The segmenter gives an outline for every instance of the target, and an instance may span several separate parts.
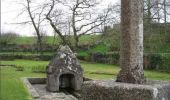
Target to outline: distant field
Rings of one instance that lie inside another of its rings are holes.
[[[102,42],[103,44],[96,45],[95,47],[89,49],[92,49],[88,51],[102,52],[107,52],[118,51],[120,46],[119,40],[120,40],[117,36],[111,35],[112,36],[90,35],[85,35],[80,38],[79,46],[80,45],[87,45],[97,43],[97,42],[102,40]],[[163,35],[159,34],[153,34],[152,36],[148,37],[144,37],[144,52],[149,53],[170,53],[170,44],[167,40],[167,37]],[[36,37],[17,37],[14,43],[19,44],[35,44],[36,42]],[[59,37],[54,38],[53,36],[48,36],[44,39],[45,43],[53,45],[55,44],[59,44],[61,42],[59,38]],[[72,40],[71,42],[73,43],[73,39],[70,40]],[[85,52],[87,51],[82,51]],[[72,36],[71,38],[73,38]]]
[[[15,44],[35,44],[36,42],[36,37],[17,37],[15,42],[17,43]],[[99,40],[100,35],[85,35],[81,37],[80,40],[80,44],[85,44],[96,41],[98,38]],[[53,36],[47,36],[45,39],[46,43],[51,44],[56,43],[54,44],[59,43],[60,40],[59,37],[54,38]]]

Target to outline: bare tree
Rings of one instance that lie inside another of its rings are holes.
[[[93,31],[98,28],[99,28],[102,24],[111,22],[112,19],[116,19],[112,16],[112,17],[110,16],[113,10],[112,7],[109,7],[105,9],[100,12],[98,10],[98,12],[94,10],[95,8],[98,4],[95,0],[92,1],[88,0],[67,0],[61,1],[57,0],[51,0],[50,7],[48,13],[46,14],[46,18],[50,23],[50,24],[54,30],[58,35],[61,39],[64,44],[70,44],[70,40],[66,37],[70,35],[73,33],[74,41],[74,46],[77,47],[78,47],[80,37],[87,34],[92,34],[102,32],[100,31]],[[61,8],[63,9],[58,9]]]
[[[79,45],[79,41],[80,37],[86,34],[102,33],[100,32],[102,31],[94,31],[94,29],[99,27],[104,24],[107,23],[113,19],[115,18],[111,17],[110,16],[112,11],[111,7],[109,7],[100,12],[98,12],[95,9],[96,5],[97,7],[99,3],[94,0],[93,1],[87,0],[72,0],[71,3],[67,0],[67,2],[62,2],[63,5],[68,7],[70,11],[68,11],[72,14],[70,14],[71,18],[71,27],[73,32],[74,38],[74,43],[77,48]],[[95,11],[96,11],[97,12],[93,12]]]
[[[144,5],[145,19],[150,21],[147,22],[149,23],[153,22],[157,21],[156,22],[160,23],[164,22],[165,24],[167,21],[168,10],[167,10],[169,6],[170,6],[168,1],[166,0],[144,0]],[[161,20],[162,22],[160,22]]]
[[[52,19],[53,17],[56,18],[58,21],[59,19],[57,19],[57,18],[62,15],[62,12],[55,9],[55,7],[56,3],[59,3],[59,1],[55,2],[57,1],[55,0],[51,0],[52,3],[50,3],[50,8],[47,14],[46,13],[46,18],[50,23],[51,26],[57,34],[58,34],[62,41],[62,44],[68,44],[65,37],[62,32],[61,32],[57,26],[58,25],[62,24],[60,22],[56,23],[57,21],[54,22]],[[55,11],[52,13],[52,12],[54,9]]]
[[[18,24],[32,24],[34,29],[35,29],[36,34],[37,38],[38,51],[40,51],[41,53],[42,49],[42,42],[43,34],[41,34],[41,29],[42,31],[41,27],[41,23],[42,24],[45,18],[44,19],[43,13],[46,6],[42,6],[38,5],[35,6],[33,10],[33,6],[32,8],[31,4],[36,4],[32,1],[34,0],[25,0],[25,2],[23,3],[19,3],[24,6],[23,10],[22,11],[19,15],[23,14],[25,12],[28,14],[30,21],[28,21],[17,23]]]

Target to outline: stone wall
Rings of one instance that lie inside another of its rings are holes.
[[[96,81],[92,81],[84,82],[82,89],[82,94],[81,92],[82,98],[81,100],[170,100],[170,82],[151,81],[149,81],[144,85],[133,84],[123,83],[119,83],[114,81],[116,80],[100,80]]]

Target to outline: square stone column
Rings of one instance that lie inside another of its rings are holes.
[[[143,0],[121,0],[121,40],[120,63],[122,69],[121,70],[117,78],[118,83],[119,82],[132,83],[136,83],[141,84],[139,83],[144,83],[144,79],[143,62]]]

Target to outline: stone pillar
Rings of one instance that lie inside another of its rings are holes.
[[[120,60],[121,70],[118,75],[117,78],[117,82],[134,83],[139,84],[144,83],[144,79],[143,62],[143,0],[121,0],[121,41]]]

